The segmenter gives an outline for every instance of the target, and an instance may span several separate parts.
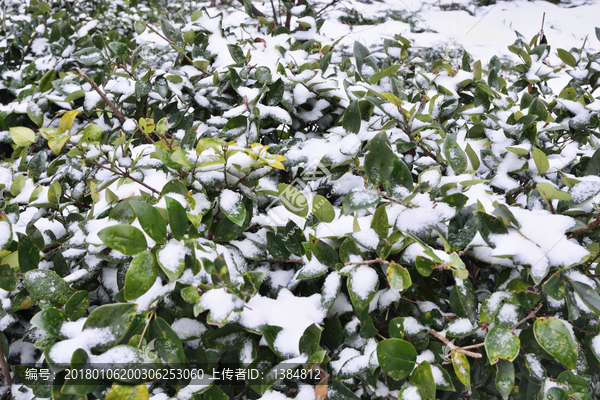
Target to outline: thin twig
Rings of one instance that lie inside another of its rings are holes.
[[[273,14],[273,18],[275,26],[277,26],[278,25],[276,9],[275,8],[274,2],[275,1],[271,0],[270,1],[272,8]]]
[[[473,358],[482,358],[482,355],[483,354],[469,351],[455,345],[449,340],[443,336],[439,333],[432,329],[429,329],[428,332],[436,338],[438,339],[448,346],[452,351],[456,353],[460,353]]]
[[[265,259],[263,260],[259,260],[256,262],[283,262],[300,263],[304,263],[304,261],[302,260],[283,259]]]
[[[326,9],[334,5],[340,1],[338,0],[332,0],[331,2],[326,5],[317,12],[315,14],[316,17],[320,16]]]
[[[173,46],[175,46],[179,47],[176,43],[167,38],[158,31],[156,29],[146,22],[142,20],[141,22],[145,24],[149,29],[158,35],[164,40],[166,41]],[[184,56],[189,63],[195,66],[193,62],[187,55],[184,51],[179,52]],[[200,70],[199,68],[196,69]]]
[[[541,304],[534,310],[529,312],[529,314],[525,317],[510,328],[511,330],[516,328],[528,320],[536,317],[536,313],[541,309],[543,304]]]
[[[100,96],[111,109],[116,116],[124,123],[126,119],[124,116],[112,102],[108,98],[104,92],[99,88],[97,84],[84,73],[80,68],[76,68],[77,71],[92,87]]]
[[[140,348],[144,338],[145,333],[155,313],[155,310],[153,309],[150,314],[149,317],[148,321],[145,326],[142,333],[141,332],[140,340],[137,347],[138,349]]]
[[[145,187],[153,192],[160,195],[160,191],[157,190],[143,182],[131,176],[128,172],[120,171],[115,171],[114,169],[107,167],[104,165],[94,160],[90,159],[86,159],[86,161],[88,161],[97,166],[110,171],[125,178],[128,178],[137,183]]]

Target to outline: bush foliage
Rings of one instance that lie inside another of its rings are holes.
[[[599,57],[580,48],[554,49],[539,35],[529,40],[518,34],[510,49],[522,62],[509,64],[495,57],[485,65],[469,56],[430,59],[400,35],[370,49],[357,42],[351,50],[321,36],[322,15],[302,0],[275,16],[258,16],[247,0],[244,9],[221,13],[193,2],[170,2],[165,10],[133,1],[57,2],[5,0],[0,90],[0,199],[0,336],[4,357],[14,373],[3,393],[7,398],[208,399],[384,399],[534,399],[595,399],[599,378],[600,291],[595,272],[599,253],[600,199],[599,101],[594,97],[600,75]],[[129,369],[201,368],[205,370],[261,371],[260,378],[230,383],[222,379],[198,384],[180,376],[146,382],[134,379],[67,379],[69,369],[107,367]],[[33,379],[25,369],[32,365],[51,371],[52,380]],[[565,88],[555,94],[545,81],[570,75]],[[546,58],[556,53],[563,64],[552,66]]]

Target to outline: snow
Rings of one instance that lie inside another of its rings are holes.
[[[470,332],[475,328],[468,318],[457,318],[448,325],[447,332],[453,334],[458,335],[462,335],[466,334]]]
[[[158,255],[158,259],[162,267],[172,272],[176,271],[185,257],[187,255],[191,254],[191,250],[185,246],[184,241],[179,241],[175,239],[171,239],[167,243],[164,248],[159,251]]]
[[[201,337],[208,329],[200,322],[196,320],[189,318],[180,318],[172,323],[171,327],[182,341],[189,340],[187,339]]]
[[[296,357],[300,355],[298,344],[301,337],[308,326],[315,323],[320,324],[325,316],[320,301],[321,296],[317,294],[307,297],[296,297],[288,289],[281,289],[276,300],[257,295],[251,299],[241,313],[240,324],[251,329],[255,329],[265,324],[282,327],[274,343],[276,349],[287,357]]]
[[[419,323],[414,317],[405,317],[403,322],[404,332],[408,335],[416,335],[422,331],[428,329],[428,328]]]
[[[535,376],[540,378],[544,376],[545,375],[545,371],[539,359],[536,355],[532,354],[526,354],[525,356],[527,363],[527,364],[531,371]]]
[[[240,213],[243,207],[241,203],[242,199],[241,195],[229,189],[224,189],[221,193],[219,200],[219,207],[227,214],[236,214]]]
[[[10,239],[12,239],[12,234],[9,221],[5,220],[4,221],[0,221],[0,248],[2,248],[7,244]]]
[[[377,273],[373,269],[367,265],[361,265],[353,271],[351,276],[351,280],[352,290],[360,299],[366,300],[369,296],[375,289],[378,279]]]
[[[445,379],[440,367],[436,365],[432,365],[431,367],[434,380],[437,386],[448,386],[449,384]]]
[[[108,343],[114,340],[110,327],[101,328],[97,328],[82,330],[85,317],[75,322],[65,322],[61,328],[61,333],[69,339],[58,342],[51,347],[49,354],[50,359],[59,364],[69,364],[73,353],[78,349],[82,349],[90,354],[91,350],[94,346]]]

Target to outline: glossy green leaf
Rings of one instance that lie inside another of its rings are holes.
[[[57,338],[62,340],[67,338],[61,331],[62,326],[66,321],[64,314],[59,310],[55,308],[51,307],[39,312],[31,318],[30,324],[40,329]]]
[[[70,56],[77,61],[83,64],[88,65],[92,65],[96,63],[104,58],[102,52],[98,49],[94,47],[90,47],[77,51]]]
[[[468,166],[468,159],[466,154],[458,144],[455,136],[448,134],[444,142],[444,155],[446,159],[452,168],[456,173],[461,174],[465,172]]]
[[[543,174],[547,172],[549,168],[549,162],[547,157],[545,153],[541,150],[535,147],[532,151],[533,158],[538,171],[538,174]]]
[[[98,232],[98,235],[105,245],[122,253],[131,256],[135,255],[147,249],[147,242],[143,233],[138,229],[129,225],[122,224],[118,225],[115,225],[104,228]]]
[[[124,296],[125,300],[134,300],[138,298],[148,291],[154,284],[158,275],[158,265],[155,257],[153,253],[146,251],[135,256],[130,264],[126,274],[124,288]]]
[[[323,196],[319,195],[315,195],[313,199],[312,206],[312,213],[321,221],[327,223],[332,222],[335,218],[335,211],[329,200]]]
[[[369,152],[365,157],[364,163],[365,167],[365,173],[370,182],[377,186],[379,186],[390,177],[394,164],[394,154],[391,148],[389,139],[385,131],[382,131],[373,138],[369,144]]]
[[[102,342],[91,348],[95,351],[104,351],[109,349],[120,342],[126,335],[135,315],[137,308],[137,304],[121,303],[115,303],[102,305],[94,309],[89,315],[83,326],[83,330],[102,328],[109,328],[112,335],[112,340]]]
[[[485,347],[488,358],[491,364],[495,364],[499,359],[507,360],[512,362],[518,355],[520,348],[520,340],[510,329],[500,326],[494,326],[487,334],[485,338]]]
[[[428,361],[423,361],[418,365],[412,373],[410,380],[412,385],[416,386],[419,394],[422,399],[435,399],[436,388],[436,384],[434,378],[431,366]]]
[[[187,231],[188,225],[188,220],[187,215],[184,208],[179,201],[172,198],[168,196],[164,196],[167,207],[170,230],[174,238],[178,240],[182,239]]]
[[[38,300],[46,301],[54,305],[62,305],[67,301],[69,294],[72,290],[65,281],[52,270],[35,269],[25,273],[23,280],[25,287],[31,295],[33,297]]]
[[[84,290],[80,290],[75,293],[69,298],[64,307],[64,312],[67,318],[72,321],[75,321],[84,316],[89,306],[90,295],[88,291]]]
[[[165,244],[167,237],[167,227],[164,219],[158,210],[152,206],[144,202],[138,201],[130,201],[129,204],[133,210],[139,221],[142,228],[157,244]]]
[[[387,270],[387,277],[390,287],[397,289],[404,290],[408,289],[412,284],[412,280],[410,274],[406,268],[390,260]]]
[[[12,139],[17,145],[21,147],[25,147],[30,145],[34,143],[36,139],[34,131],[28,128],[24,127],[12,127],[8,129]]]
[[[185,356],[181,341],[177,335],[166,321],[157,317],[150,322],[149,329],[149,337],[155,341],[155,349],[159,356],[170,365],[181,364],[185,363]]]
[[[533,329],[536,340],[544,350],[568,368],[576,370],[577,362],[578,344],[574,341],[569,328],[559,319],[552,317],[548,318],[544,317],[536,318]]]
[[[417,353],[413,345],[401,339],[392,338],[383,340],[377,344],[377,356],[380,367],[389,377],[398,380],[406,378],[413,370],[417,359]]]
[[[512,391],[514,387],[515,381],[515,374],[514,365],[512,362],[505,360],[499,360],[497,364],[497,370],[495,380],[496,387],[504,400],[508,400]]]
[[[353,100],[348,107],[344,112],[342,124],[343,128],[347,131],[356,134],[360,133],[361,123],[361,115],[359,107],[357,100]]]

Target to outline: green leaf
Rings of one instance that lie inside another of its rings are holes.
[[[245,56],[243,51],[240,46],[231,44],[228,44],[227,46],[229,53],[236,64],[240,66],[244,64],[245,62]]]
[[[76,52],[71,55],[72,58],[81,63],[87,65],[91,65],[96,63],[104,58],[102,52],[98,48],[92,47],[88,47]]]
[[[596,290],[592,287],[583,282],[579,282],[575,280],[569,279],[571,285],[575,291],[579,296],[585,305],[596,315],[600,315],[600,296]]]
[[[467,169],[468,165],[468,159],[466,154],[458,144],[454,135],[448,134],[444,142],[444,154],[446,159],[452,168],[456,173],[460,174],[464,173]]]
[[[219,207],[221,210],[231,221],[240,226],[242,226],[246,217],[246,210],[242,200],[243,200],[243,196],[229,189],[224,189],[219,197]]]
[[[393,65],[383,70],[378,72],[371,76],[370,80],[369,80],[371,84],[376,84],[382,79],[394,73],[399,69],[400,65]]]
[[[53,88],[52,83],[52,81],[54,81],[56,77],[56,70],[52,69],[51,69],[44,73],[44,74],[40,80],[39,87],[40,92],[43,93]]]
[[[413,371],[417,357],[417,353],[413,345],[403,340],[395,338],[386,339],[378,343],[376,352],[379,364],[384,373],[393,379],[398,380],[404,379]]]
[[[469,159],[474,170],[478,170],[478,169],[480,165],[480,161],[477,155],[468,142],[467,145],[465,149],[465,151]]]
[[[390,261],[388,266],[386,275],[389,283],[390,287],[397,289],[403,290],[407,290],[412,284],[412,280],[410,274],[406,268],[400,265],[395,263],[394,261]]]
[[[30,101],[27,106],[27,114],[33,123],[34,122],[40,128],[43,124],[44,120],[44,116],[43,112],[39,106],[34,102]]]
[[[393,170],[388,178],[388,182],[383,184],[385,189],[388,193],[394,193],[398,192],[398,188],[403,187],[407,189],[408,191],[412,191],[414,186],[413,177],[407,165],[398,157],[394,157]]]
[[[600,28],[596,27],[595,28],[595,33],[598,40],[600,41]]]
[[[102,342],[91,349],[94,351],[104,351],[109,349],[120,342],[125,336],[135,316],[138,304],[120,303],[102,305],[94,309],[89,315],[83,326],[83,330],[102,328],[109,328],[113,337],[112,340]]]
[[[499,204],[495,209],[493,212],[494,215],[499,216],[505,218],[510,221],[511,224],[517,228],[521,228],[521,225],[514,215],[507,206],[503,204]]]
[[[509,233],[501,218],[497,218],[485,213],[481,211],[474,211],[474,217],[475,223],[477,227],[483,238],[490,247],[495,248],[495,246],[490,240],[490,234],[504,234]]]
[[[34,131],[28,128],[24,127],[12,127],[8,129],[12,139],[18,146],[22,147],[26,147],[34,143],[36,139],[35,140],[35,135]]]
[[[361,124],[361,115],[359,107],[357,100],[353,100],[348,107],[344,112],[342,123],[342,126],[346,131],[357,134],[360,132]]]
[[[500,326],[494,326],[487,334],[485,338],[485,347],[487,355],[492,365],[496,363],[500,359],[507,360],[512,362],[518,355],[520,348],[520,340],[510,329]]]
[[[318,240],[311,249],[314,255],[319,261],[325,265],[329,266],[333,266],[335,264],[339,262],[338,253],[328,244],[322,240]]]
[[[160,267],[171,282],[175,282],[181,275],[186,267],[185,258],[190,252],[187,248],[183,246],[183,242],[179,242],[176,240],[171,240],[164,248],[157,251],[156,258]]]
[[[504,400],[508,400],[513,389],[515,381],[515,374],[514,365],[512,362],[505,360],[500,360],[497,364],[497,369],[495,381],[496,387]]]
[[[138,99],[149,94],[152,89],[152,85],[151,82],[147,81],[137,81],[135,84],[135,95],[137,99]],[[158,133],[158,128],[157,131]]]
[[[75,321],[84,316],[89,306],[90,295],[88,291],[84,290],[80,290],[73,294],[66,303],[64,309],[65,314],[70,321]]]
[[[133,256],[147,249],[147,242],[143,233],[138,229],[133,226],[122,224],[107,227],[98,232],[98,235],[105,245],[126,255]]]
[[[308,202],[305,196],[302,192],[292,185],[282,183],[278,185],[278,196],[282,203],[285,208],[292,213],[301,217],[307,217],[309,208]]]
[[[31,319],[30,323],[34,326],[61,340],[68,338],[61,333],[62,326],[66,321],[64,314],[59,310],[55,308],[51,307],[41,311],[35,315]]]
[[[289,257],[290,253],[286,247],[285,242],[285,238],[278,234],[271,232],[267,232],[266,236],[267,246],[268,251],[274,258],[279,259],[286,259]]]
[[[454,370],[458,379],[462,384],[466,386],[470,394],[471,392],[470,364],[465,354],[459,353],[452,353],[451,358]]]
[[[536,318],[534,325],[534,332],[535,338],[538,343],[543,349],[560,362],[570,369],[577,369],[577,364],[578,344],[573,340],[569,328],[560,320],[553,317],[548,318],[544,317]]]
[[[320,326],[316,324],[312,324],[305,330],[300,340],[299,345],[299,349],[301,354],[305,354],[310,356],[316,352],[320,348],[319,343],[320,345],[321,334],[323,330]]]
[[[133,210],[139,221],[141,226],[148,235],[158,244],[165,244],[167,237],[167,229],[165,221],[160,212],[152,206],[144,202],[138,201],[129,201],[129,204]]]
[[[248,124],[248,119],[245,115],[240,115],[229,119],[225,125],[222,130],[222,137],[229,139],[233,139],[237,138],[245,132],[247,128]]]
[[[416,386],[419,394],[423,399],[435,399],[436,386],[431,366],[428,361],[423,361],[418,365],[412,373],[410,380],[412,385]]]
[[[347,281],[348,292],[353,306],[359,313],[367,308],[375,296],[379,287],[379,283],[377,275],[373,269],[366,265],[360,265],[353,270],[350,277]],[[360,290],[354,290],[354,286],[360,287]],[[369,283],[371,283],[370,287],[366,288],[364,287]],[[364,282],[367,278],[368,282]]]
[[[431,365],[432,370],[437,369],[442,378],[439,382],[435,383],[438,390],[449,391],[456,391],[456,390],[453,384],[452,379],[450,375],[445,369],[440,366],[435,365]]]
[[[149,400],[149,393],[146,384],[130,385],[113,382],[111,389],[106,395],[105,400]]]
[[[325,197],[320,195],[316,195],[313,199],[312,206],[312,212],[319,220],[323,222],[328,223],[332,222],[335,218],[335,211],[332,206],[330,202]]]
[[[457,294],[461,304],[466,313],[466,314],[470,321],[474,324],[477,322],[477,300],[473,286],[470,279],[465,279],[455,278],[456,284]]]
[[[172,234],[175,239],[180,240],[184,237],[188,227],[188,220],[187,215],[184,208],[179,201],[172,198],[166,195],[165,198],[168,214],[169,224]]]
[[[374,206],[379,203],[380,199],[379,195],[376,191],[367,189],[358,189],[347,194],[343,201],[343,211],[344,215],[348,215],[356,211],[370,208]]]
[[[550,387],[544,394],[543,400],[569,400],[570,398],[563,389],[562,389],[558,387]]]
[[[23,279],[23,282],[27,290],[35,299],[49,302],[50,304],[57,305],[63,305],[67,300],[70,292],[72,292],[67,283],[62,279],[52,270],[46,270],[36,269],[26,273]]]
[[[124,288],[124,297],[127,301],[137,299],[149,290],[154,284],[158,275],[158,267],[155,256],[150,251],[146,251],[135,256],[130,264],[126,274]]]
[[[140,35],[146,30],[146,25],[143,23],[139,21],[136,21],[134,24],[134,28],[137,34]]]
[[[543,182],[538,182],[536,185],[537,190],[547,203],[549,203],[553,200],[572,200],[571,195],[567,192],[559,190],[553,185],[549,183]]]
[[[369,144],[369,152],[365,157],[364,163],[366,176],[375,186],[379,186],[390,177],[394,164],[394,154],[391,148],[389,139],[385,131],[382,131],[373,138]]]
[[[2,264],[0,267],[0,288],[8,292],[15,291],[17,287],[18,281],[14,270],[7,264]],[[8,232],[12,234],[11,230]]]
[[[566,64],[571,67],[575,67],[577,64],[577,62],[574,56],[569,52],[563,49],[558,48],[557,51],[559,58]]]
[[[374,229],[380,238],[385,239],[388,237],[389,229],[389,223],[385,205],[380,205],[376,210],[373,217],[371,224],[371,228]]]
[[[185,356],[181,341],[177,335],[165,320],[157,317],[149,323],[149,335],[151,339],[155,340],[155,348],[159,356],[170,365],[181,364],[185,363]]]
[[[541,150],[537,148],[533,148],[532,153],[533,157],[536,167],[538,170],[538,174],[543,174],[548,171],[549,167],[549,162],[547,157],[545,153]]]

